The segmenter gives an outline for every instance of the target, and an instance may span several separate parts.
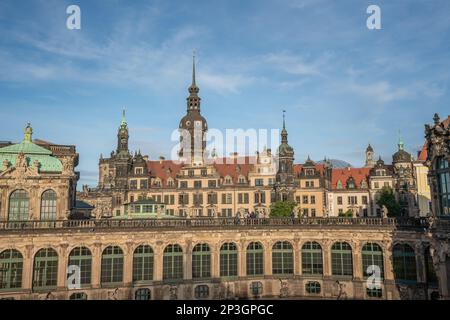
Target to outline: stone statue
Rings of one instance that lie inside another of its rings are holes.
[[[384,205],[383,204],[381,212],[381,216],[382,218],[386,218],[388,215],[388,210],[386,206]]]

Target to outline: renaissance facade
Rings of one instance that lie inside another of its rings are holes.
[[[375,157],[372,146],[367,147],[365,168],[338,167],[330,160],[315,163],[309,158],[302,164],[294,164],[294,150],[289,144],[285,120],[281,134],[281,144],[276,152],[266,148],[252,157],[234,154],[227,158],[218,157],[213,151],[209,157],[204,145],[191,137],[204,137],[208,128],[206,119],[201,116],[199,90],[196,84],[194,65],[186,112],[180,123],[180,161],[152,160],[138,152],[132,155],[128,148],[129,130],[124,113],[117,135],[117,149],[107,158],[99,157],[99,185],[95,188],[83,187],[83,191],[76,195],[78,157],[74,147],[33,140],[31,126],[27,126],[22,144],[0,144],[0,156],[3,166],[0,172],[0,297],[6,299],[256,299],[262,298],[385,299],[450,299],[449,223],[449,132],[448,119],[442,122],[436,115],[434,126],[426,126],[426,142],[416,161],[406,150],[401,139],[390,165]],[[401,216],[389,219],[377,205],[377,197],[383,186],[391,187],[401,208]],[[293,201],[297,206],[289,218],[270,218],[270,205],[275,201]],[[91,205],[81,207],[79,199]]]

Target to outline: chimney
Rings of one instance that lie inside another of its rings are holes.
[[[162,164],[162,163],[165,159],[165,157],[164,156],[160,156],[159,159],[160,164]]]

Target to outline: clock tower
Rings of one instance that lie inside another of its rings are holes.
[[[189,95],[187,98],[187,113],[181,120],[179,125],[180,139],[180,145],[179,156],[181,161],[194,166],[200,166],[204,164],[204,160],[206,144],[207,121],[200,113],[200,105],[201,99],[198,95],[199,89],[196,84],[195,63],[195,55],[193,56],[192,83],[188,89]]]

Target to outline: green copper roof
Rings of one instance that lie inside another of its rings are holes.
[[[22,152],[25,156],[28,166],[33,166],[36,159],[39,163],[39,168],[40,172],[62,172],[63,168],[61,161],[57,158],[52,156],[52,152],[49,150],[32,143],[32,129],[29,123],[24,132],[24,140],[20,143],[0,148],[0,170],[2,170],[4,161],[7,160],[10,166],[14,166],[16,161],[17,155]]]

